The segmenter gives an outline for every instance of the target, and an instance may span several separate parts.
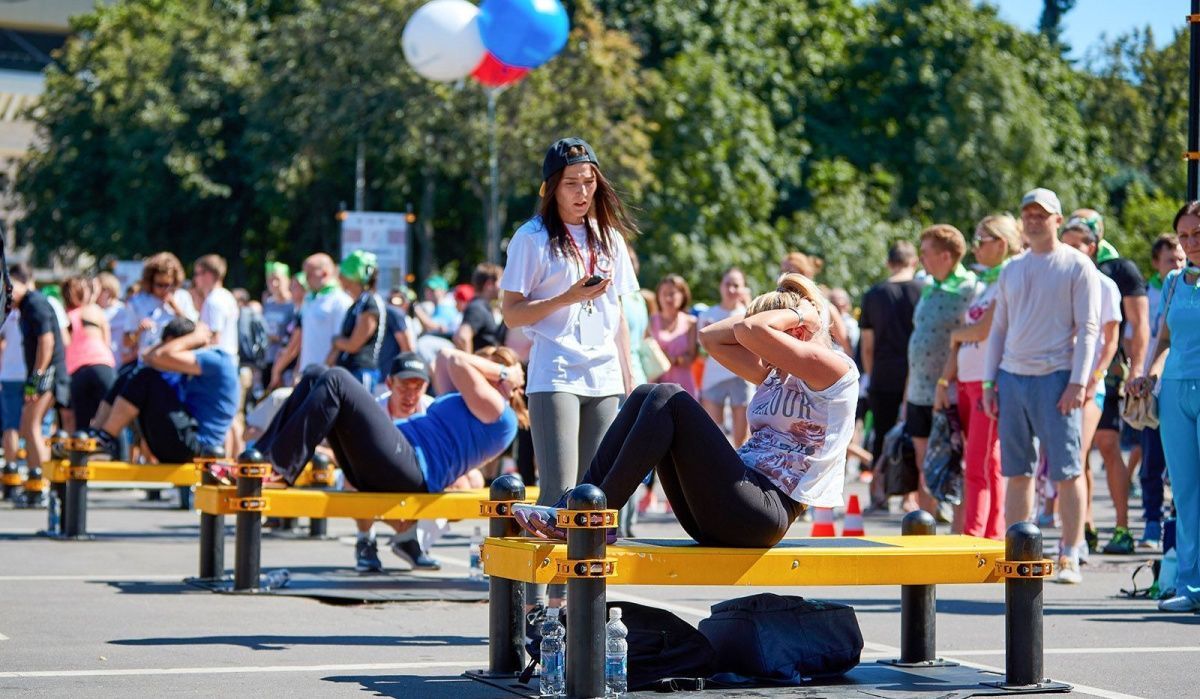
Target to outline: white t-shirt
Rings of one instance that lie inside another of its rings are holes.
[[[323,365],[331,350],[333,339],[341,334],[342,323],[346,312],[354,300],[339,287],[309,295],[305,300],[300,310],[301,345],[297,370],[299,373],[311,365]]]
[[[110,326],[111,348],[119,366],[122,362],[122,357],[124,353],[123,336],[132,329],[124,327],[127,319],[124,311],[125,305],[121,300],[116,300],[102,310]]]
[[[157,297],[145,292],[140,292],[129,299],[122,314],[123,320],[121,325],[126,333],[135,332],[143,319],[152,320],[153,328],[139,335],[138,352],[139,357],[160,342],[162,328],[175,317],[175,313],[164,305]],[[197,316],[190,294],[186,290],[178,289],[173,293],[173,299],[183,316],[194,321]]]
[[[236,359],[238,355],[238,322],[239,308],[236,300],[230,291],[222,287],[216,287],[208,295],[203,302],[200,312],[200,319],[217,337],[217,341],[214,346]]]
[[[421,415],[425,414],[429,406],[434,402],[435,398],[426,393],[419,398],[417,407],[413,415]],[[386,390],[375,398],[376,404],[382,409],[384,413],[390,417],[390,413],[388,405],[390,398],[391,390]]]
[[[959,382],[979,382],[984,380],[984,369],[986,357],[986,338],[980,342],[963,343],[959,347],[957,356],[958,378]],[[964,313],[964,327],[973,325],[980,322],[988,310],[995,302],[997,291],[997,283],[992,283],[985,286],[981,292],[977,294]]]
[[[736,377],[736,374],[722,365],[712,356],[708,356],[705,361],[701,390],[706,390],[719,383]],[[715,305],[705,310],[698,316],[697,327],[697,332],[707,326],[727,319],[732,316],[741,317],[745,312],[745,308],[739,305],[732,310],[728,310],[719,305]]]
[[[1095,357],[1091,366],[1092,371],[1102,368],[1099,363],[1106,346],[1106,341],[1104,329],[1108,323],[1115,322],[1120,323],[1123,317],[1121,305],[1121,297],[1119,289],[1114,281],[1097,269],[1096,272],[1100,279],[1101,289],[1100,324],[1100,333],[1097,343]],[[1101,380],[1098,392],[1103,393],[1105,389]]]
[[[615,339],[621,322],[621,296],[636,290],[638,285],[624,240],[617,232],[610,235],[614,249],[608,254],[595,252],[595,273],[613,279],[604,295],[594,300],[595,323],[599,323],[601,341],[593,345],[584,345],[581,325],[584,303],[557,310],[538,322],[523,328],[532,341],[526,389],[527,393],[562,392],[592,397],[624,394],[624,388]],[[500,284],[501,289],[521,294],[532,301],[556,297],[589,273],[591,259],[583,226],[566,226],[587,263],[577,255],[559,256],[550,249],[548,234],[538,216],[520,227],[511,239],[507,251],[507,262]]]
[[[791,376],[782,377],[778,369],[774,369],[757,389],[749,405],[748,414],[751,437],[737,452],[746,466],[765,475],[793,500],[814,507],[835,507],[843,505],[843,488],[845,480],[846,450],[853,436],[858,392],[859,373],[850,359],[846,358],[848,371],[833,385],[822,391],[813,391],[801,379]]]
[[[27,373],[23,349],[23,336],[19,324],[20,311],[14,310],[9,313],[2,330],[5,344],[0,367],[0,381],[13,381],[24,382],[27,377]]]

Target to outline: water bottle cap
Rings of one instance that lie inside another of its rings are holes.
[[[610,615],[610,620],[622,619],[622,612],[620,607],[613,607],[609,609]]]
[[[560,607],[549,607],[545,609],[546,618],[551,619],[558,619],[560,612]]]

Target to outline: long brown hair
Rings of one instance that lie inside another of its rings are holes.
[[[520,365],[520,360],[516,353],[510,348],[493,346],[477,350],[476,355],[504,366],[515,366]],[[529,412],[526,404],[524,388],[514,388],[510,397],[509,403],[517,417],[519,426],[523,428],[528,428],[530,424]]]
[[[635,221],[626,210],[614,188],[596,165],[589,164],[596,179],[596,189],[592,199],[592,210],[583,218],[589,246],[595,242],[600,251],[610,256],[614,253],[614,242],[611,237],[614,230],[627,241],[632,240],[639,232]],[[567,241],[568,231],[559,213],[556,195],[558,186],[563,178],[565,168],[553,174],[545,183],[545,191],[540,204],[539,213],[547,232],[552,252],[561,257],[570,257],[574,250]]]

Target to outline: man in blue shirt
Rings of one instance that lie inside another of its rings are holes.
[[[100,451],[111,454],[116,447],[115,436],[136,419],[151,452],[162,463],[185,463],[205,448],[223,447],[230,426],[237,409],[239,385],[235,365],[219,350],[209,347],[210,333],[185,318],[175,318],[163,329],[163,341],[144,355],[144,364],[121,375],[102,404],[93,424],[98,427],[91,434],[100,441]]]

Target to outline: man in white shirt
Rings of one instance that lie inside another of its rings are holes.
[[[336,269],[333,259],[325,253],[317,253],[307,258],[303,265],[305,277],[310,290],[302,304],[299,314],[299,322],[287,345],[277,354],[268,391],[279,387],[278,378],[289,364],[298,357],[294,378],[298,380],[305,369],[312,366],[324,366],[332,346],[333,339],[340,334],[343,317],[354,301],[341,288],[336,277]]]
[[[1012,261],[1000,274],[984,366],[983,409],[998,420],[1003,475],[1007,478],[1006,521],[1014,523],[1030,520],[1033,514],[1035,475],[1039,455],[1032,442],[1036,436],[1046,454],[1050,476],[1057,486],[1062,519],[1061,554],[1058,561],[1058,582],[1080,583],[1079,563],[1082,543],[1085,490],[1081,459],[1082,408],[1099,335],[1100,283],[1090,259],[1058,240],[1057,231],[1063,220],[1061,204],[1055,192],[1040,188],[1027,192],[1021,203],[1021,216],[1030,251]]]
[[[231,292],[224,288],[223,283],[227,269],[226,261],[220,255],[208,254],[196,260],[193,270],[193,284],[203,299],[199,316],[200,322],[206,325],[212,334],[211,344],[229,356],[236,366],[238,355],[238,337],[237,326],[239,311],[237,302]]]

